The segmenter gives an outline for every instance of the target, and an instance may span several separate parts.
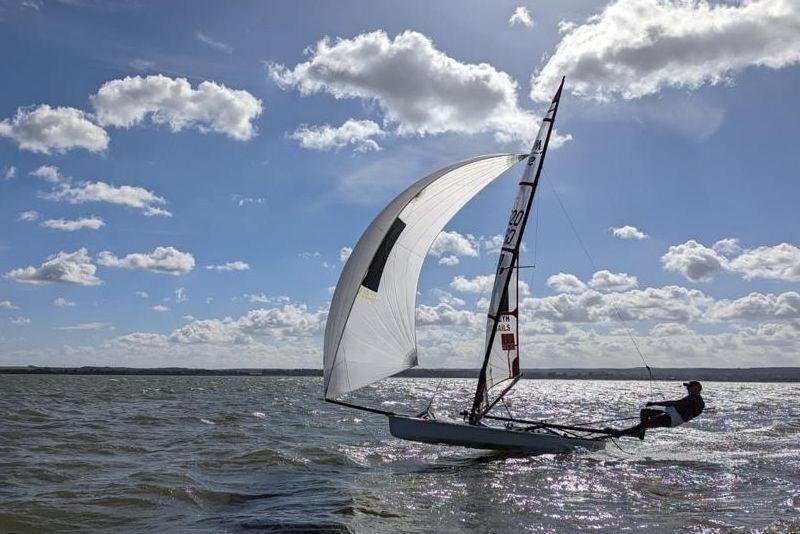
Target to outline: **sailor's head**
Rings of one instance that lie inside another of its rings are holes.
[[[699,394],[702,390],[702,385],[697,381],[693,380],[682,384],[687,388],[689,394]]]

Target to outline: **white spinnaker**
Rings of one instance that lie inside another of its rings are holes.
[[[323,357],[325,398],[333,399],[417,365],[415,322],[416,291],[421,268],[428,250],[447,223],[462,207],[488,184],[525,157],[511,154],[481,156],[457,163],[436,171],[412,185],[397,197],[377,216],[364,233],[348,259],[335,290],[326,326]]]

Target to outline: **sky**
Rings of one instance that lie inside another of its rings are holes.
[[[215,367],[321,367],[322,337],[333,288],[350,251],[375,215],[406,186],[440,167],[480,154],[526,152],[562,74],[567,81],[525,242],[523,284],[521,367],[628,367],[641,365],[631,335],[651,366],[800,366],[800,152],[796,149],[800,109],[800,2],[788,0],[706,2],[658,0],[531,2],[478,1],[338,2],[106,2],[98,0],[0,0],[0,350],[0,365],[89,365]],[[516,166],[493,183],[453,219],[432,247],[420,279],[416,328],[422,367],[478,367],[482,358],[485,314],[498,245],[522,170]]]

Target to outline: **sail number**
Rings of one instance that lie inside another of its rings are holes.
[[[520,225],[524,218],[525,210],[521,210],[513,209],[509,221],[504,243],[506,245],[511,245],[514,241],[517,231],[517,227]]]

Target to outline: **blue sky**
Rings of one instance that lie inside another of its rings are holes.
[[[524,304],[523,367],[632,366],[640,363],[621,327],[631,327],[653,365],[800,365],[800,237],[798,233],[800,88],[800,7],[778,0],[697,4],[629,0],[540,4],[512,2],[406,2],[395,5],[367,2],[241,2],[232,9],[214,2],[172,3],[26,0],[0,3],[0,309],[0,365],[167,365],[221,367],[321,366],[321,337],[330,295],[342,266],[341,255],[385,204],[409,183],[451,162],[482,153],[526,151],[557,78],[568,76],[557,122],[558,139],[545,164],[535,224],[526,237],[530,292]],[[495,266],[490,238],[502,232],[520,170],[513,170],[488,188],[452,221],[423,271],[418,304],[425,317],[418,330],[421,363],[427,366],[474,366],[480,361],[487,276]],[[596,266],[586,260],[550,185],[566,207]],[[622,325],[610,311],[615,305],[628,320]]]

